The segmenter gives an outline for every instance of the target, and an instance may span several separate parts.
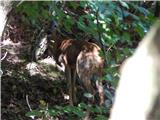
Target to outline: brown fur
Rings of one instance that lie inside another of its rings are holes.
[[[65,74],[66,78],[68,81],[69,92],[70,100],[70,104],[72,105],[77,102],[76,97],[76,84],[75,86],[76,79],[76,75],[77,73],[79,77],[82,81],[87,91],[92,93],[93,94],[95,93],[91,84],[91,78],[95,75],[99,77],[101,77],[102,76],[103,60],[99,55],[100,48],[96,45],[96,44],[81,40],[65,39],[60,39],[55,41],[55,48],[54,55],[57,63],[59,64],[63,63],[65,66]],[[104,102],[103,93],[102,82],[98,81],[96,82],[100,97],[101,101],[100,104],[103,104]]]

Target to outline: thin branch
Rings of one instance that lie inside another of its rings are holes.
[[[28,96],[27,94],[26,96],[26,101],[28,106],[30,110],[31,112],[32,110],[32,109],[29,103]]]
[[[1,59],[2,62],[6,57],[8,53],[9,52],[5,52],[5,54]]]
[[[107,54],[114,45],[114,43],[111,45],[110,46],[107,50],[106,52]]]

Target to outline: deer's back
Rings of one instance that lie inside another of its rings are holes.
[[[81,40],[77,40],[70,39],[66,40],[63,40],[59,46],[58,50],[56,54],[59,54],[56,56],[58,56],[62,55],[65,59],[67,64],[74,67],[76,66],[77,59],[78,55],[82,52],[84,55],[86,52],[87,56],[89,53],[91,57],[92,55],[96,56],[94,57],[92,58],[96,59],[95,57],[97,56],[98,56],[100,49],[100,47],[93,43]]]

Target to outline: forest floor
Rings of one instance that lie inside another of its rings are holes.
[[[68,100],[64,99],[64,95],[66,94],[67,84],[64,79],[63,72],[59,71],[58,70],[53,59],[49,58],[36,62],[32,62],[30,57],[32,53],[32,48],[34,45],[34,39],[37,34],[34,34],[35,31],[28,27],[28,28],[21,23],[17,14],[13,14],[10,18],[5,30],[4,37],[1,43],[1,58],[4,57],[4,58],[1,62],[1,69],[3,73],[1,77],[1,120],[29,120],[29,118],[24,115],[31,109],[29,107],[34,110],[35,109],[40,108],[41,103],[44,102],[51,106],[64,104],[68,104]]]
[[[67,82],[65,79],[63,69],[65,68],[59,68],[55,62],[53,58],[49,57],[43,59],[36,62],[31,62],[26,59],[27,54],[29,55],[28,49],[29,44],[26,44],[26,42],[21,43],[22,41],[23,40],[17,41],[15,42],[10,39],[6,39],[1,42],[2,46],[2,57],[5,56],[5,57],[1,62],[1,69],[3,73],[1,77],[1,116],[2,120],[28,120],[32,119],[28,117],[27,118],[26,113],[32,110],[41,109],[43,105],[43,104],[47,104],[48,107],[52,107],[57,105],[60,106],[64,106],[69,105],[68,95],[68,91]],[[83,90],[79,85],[77,95],[79,101],[84,101],[83,92],[85,92]],[[65,116],[59,116],[61,117],[56,120],[65,120]],[[37,118],[33,120],[43,120]]]
[[[17,16],[13,14],[10,18],[3,40],[1,42],[1,58],[5,56],[1,63],[1,69],[3,73],[1,77],[1,120],[31,120],[25,114],[31,110],[40,109],[43,104],[47,104],[48,107],[57,105],[60,106],[64,106],[69,104],[68,97],[67,82],[64,76],[64,72],[57,67],[55,61],[50,57],[40,60],[34,63],[30,57],[32,56],[32,51],[35,46],[34,45],[36,33],[35,30],[25,26],[20,21]],[[83,102],[84,98],[82,98],[84,90],[79,87],[77,92],[78,100]],[[65,117],[56,119],[57,120],[65,120]],[[39,118],[34,120],[40,120]]]
[[[47,104],[48,107],[52,107],[57,105],[60,106],[64,106],[69,105],[69,100],[67,99],[68,93],[67,81],[66,81],[64,76],[64,72],[56,67],[55,61],[51,58],[46,58],[37,62],[30,62],[23,59],[22,60],[22,56],[25,56],[26,52],[23,51],[28,47],[22,47],[15,46],[12,42],[12,44],[8,42],[2,50],[2,55],[3,57],[5,53],[3,50],[7,50],[7,54],[4,60],[2,60],[1,65],[1,69],[3,72],[1,79],[1,116],[2,120],[30,120],[32,119],[28,117],[27,118],[26,113],[32,110],[41,109],[43,105],[43,104]],[[83,90],[79,85],[77,91],[78,89],[77,95],[79,102],[82,101],[84,102]],[[59,116],[61,117],[56,119],[57,120],[66,120],[65,116]],[[43,119],[36,118],[33,120],[41,120]]]
[[[60,74],[60,72],[53,72],[56,69],[52,66],[47,66],[43,64],[20,62],[14,62],[15,58],[13,55],[9,55],[9,52],[8,54],[1,64],[1,68],[3,72],[3,74],[1,78],[1,116],[2,120],[26,120],[30,119],[26,117],[25,114],[26,113],[30,110],[29,106],[33,109],[38,109],[41,101],[47,102],[49,106],[51,106],[63,104],[67,104],[68,101],[64,99],[64,95],[67,87],[63,75]],[[47,71],[49,70],[51,71],[52,68],[52,73]],[[29,103],[26,102],[29,101]],[[30,67],[29,69],[27,68]]]

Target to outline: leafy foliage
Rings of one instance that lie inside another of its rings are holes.
[[[133,53],[135,48],[137,44],[143,37],[148,30],[151,25],[156,19],[153,13],[155,7],[149,7],[145,4],[151,5],[153,3],[146,3],[140,1],[132,2],[124,1],[120,0],[118,1],[60,1],[34,2],[36,1],[28,2],[26,1],[21,3],[16,9],[16,11],[22,18],[26,26],[30,26],[31,28],[35,29],[39,32],[43,29],[45,33],[50,27],[50,23],[53,21],[58,22],[59,30],[68,37],[75,38],[78,40],[83,39],[87,39],[92,40],[101,46],[105,52],[104,57],[106,59],[106,63],[105,74],[103,79],[111,84],[115,89],[119,79],[119,67],[123,61]],[[37,117],[46,118],[49,116],[55,117],[54,118],[67,115],[67,119],[82,118],[86,115],[87,111],[90,111],[93,116],[95,120],[102,119],[106,119],[105,114],[108,113],[108,108],[102,108],[98,106],[92,106],[84,104],[80,104],[77,106],[55,106],[52,108],[48,107],[46,103],[44,106],[41,102],[41,107],[37,109],[30,112],[26,113],[26,116],[33,117]],[[112,100],[113,96],[108,89],[106,90],[105,93],[108,99]]]
[[[17,9],[17,11],[26,15],[28,19],[24,18],[34,26],[38,28],[44,24],[41,24],[45,21],[49,22],[53,20],[57,22],[61,30],[75,38],[80,39],[87,37],[95,39],[99,42],[98,43],[102,42],[104,46],[108,48],[106,53],[107,65],[108,70],[106,70],[106,79],[110,81],[111,80],[113,81],[118,78],[117,68],[115,68],[116,64],[120,64],[125,58],[131,55],[133,51],[132,48],[135,48],[136,44],[144,35],[147,31],[150,25],[155,21],[155,17],[153,15],[151,11],[144,7],[141,2],[129,2],[120,0],[115,2],[109,1],[69,1],[71,2],[65,1],[41,2],[23,2]],[[124,45],[128,45],[123,49]]]
[[[102,120],[105,119],[106,119],[105,114],[107,114],[108,111],[107,108],[103,107],[95,106],[88,105],[83,103],[81,103],[77,106],[68,106],[70,105],[62,106],[53,106],[52,108],[48,108],[44,106],[42,106],[44,107],[36,110],[33,110],[29,112],[26,113],[26,116],[33,118],[37,117],[41,118],[46,119],[49,117],[57,118],[61,116],[64,116],[65,114],[66,119],[80,119],[84,118],[87,114],[89,112],[93,115],[95,120],[97,120],[101,118]]]

